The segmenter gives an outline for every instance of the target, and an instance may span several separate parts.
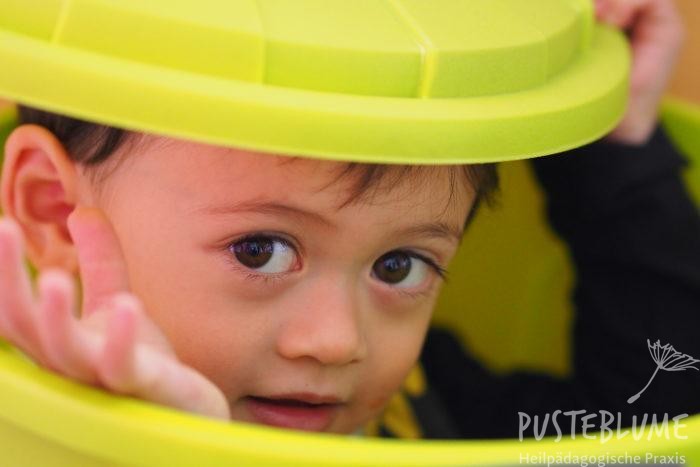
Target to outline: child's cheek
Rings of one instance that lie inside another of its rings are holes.
[[[372,369],[372,374],[367,377],[368,382],[365,406],[367,411],[371,412],[375,417],[386,405],[395,393],[399,391],[418,359],[423,339],[419,333],[409,338],[405,338],[401,347],[392,349],[387,347],[382,353],[375,356],[376,362]]]

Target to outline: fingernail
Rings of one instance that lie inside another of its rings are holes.
[[[122,310],[128,310],[132,312],[139,309],[140,305],[140,301],[130,293],[120,293],[112,296],[112,304],[115,309]]]
[[[4,217],[0,218],[0,229],[1,229],[6,232],[17,232],[18,234],[19,228],[16,222],[12,219],[8,217]]]
[[[73,240],[75,241],[75,229],[76,217],[79,217],[81,208],[80,207],[76,207],[73,211],[67,218],[67,226],[70,234]]]
[[[39,285],[43,284],[45,287],[47,284],[51,285],[55,285],[63,290],[69,289],[73,286],[71,277],[63,270],[54,268],[51,268],[41,273],[39,277]]]
[[[94,217],[99,215],[99,209],[93,207],[85,206],[76,206],[74,210],[69,214],[68,218],[68,222],[75,221],[76,218],[85,218]]]
[[[13,219],[6,217],[0,219],[0,234],[5,238],[7,242],[23,242],[23,234],[20,227]]]
[[[79,229],[82,228],[84,233],[84,229],[87,225],[88,228],[97,224],[96,220],[99,215],[99,210],[91,207],[79,206],[74,209],[67,219],[67,226],[72,239],[75,241]]]
[[[605,19],[605,15],[608,14],[609,10],[609,6],[606,0],[596,0],[595,5],[595,11],[597,19]]]
[[[69,227],[73,224],[75,223],[76,219],[80,219],[79,218],[84,216],[85,214],[86,209],[84,207],[78,206],[69,214],[67,218],[67,222],[69,226]]]

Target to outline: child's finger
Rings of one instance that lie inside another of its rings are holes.
[[[211,382],[195,371],[183,365],[174,357],[136,342],[136,325],[140,306],[137,300],[123,297],[114,301],[113,315],[110,324],[110,331],[107,337],[98,370],[102,383],[111,390],[162,405],[215,418],[229,419],[228,405],[223,395]]]
[[[30,343],[38,344],[38,336],[36,332],[33,311],[33,302],[31,284],[23,259],[23,237],[19,227],[12,219],[4,218],[0,220],[0,332],[21,347],[33,347]]]
[[[100,380],[104,386],[123,394],[133,393],[136,383],[134,376],[134,349],[136,345],[136,318],[133,310],[134,304],[128,302],[123,298],[116,298],[112,304],[111,316],[108,325],[108,330],[98,366],[98,372]]]
[[[114,294],[127,291],[129,287],[125,262],[117,236],[109,222],[99,209],[93,208],[79,207],[69,216],[68,226],[77,250],[83,288],[83,312],[85,316],[91,314],[107,303]]]
[[[192,368],[182,365],[178,365],[175,381],[183,381],[184,383],[180,386],[172,386],[179,389],[175,395],[176,404],[173,405],[191,413],[195,413],[208,417],[223,420],[230,420],[230,410],[229,405],[223,393],[209,380]]]
[[[230,416],[228,404],[223,394],[213,383],[193,369],[182,364],[174,358],[161,353],[152,351],[146,347],[142,346],[137,349],[134,361],[134,376],[136,383],[135,390],[132,395],[139,398],[187,412],[194,413],[213,418],[228,420]]]
[[[630,80],[630,98],[626,115],[615,130],[608,136],[609,140],[630,144],[640,144],[647,141],[658,121],[658,107],[674,68],[684,38],[684,29],[682,20],[673,0],[596,0],[596,12],[599,19],[627,30],[631,45],[633,58]]]
[[[631,83],[633,92],[641,92],[650,87],[659,97],[664,91],[667,83],[672,73],[682,45],[684,36],[684,27],[682,19],[672,1],[668,0],[658,0],[641,14],[638,23],[632,32],[631,43],[634,56]]]
[[[620,28],[625,29],[631,25],[635,17],[641,9],[646,7],[652,0],[595,0],[597,17],[602,21]]]
[[[80,330],[76,318],[72,315],[75,304],[75,293],[73,281],[67,274],[60,271],[47,271],[40,276],[39,281],[40,300],[39,313],[39,331],[41,338],[44,356],[54,370],[84,383],[93,384],[97,381],[94,365],[94,347],[89,344],[87,335]]]

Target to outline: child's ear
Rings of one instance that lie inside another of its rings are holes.
[[[60,267],[72,272],[77,272],[77,256],[67,228],[67,217],[75,209],[78,178],[75,164],[69,157],[64,147],[53,134],[44,128],[36,125],[22,125],[13,131],[6,142],[5,157],[0,184],[0,200],[4,215],[15,219],[21,225],[25,238],[26,252],[29,259],[39,270],[51,267]]]

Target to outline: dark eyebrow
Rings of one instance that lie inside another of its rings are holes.
[[[430,222],[409,227],[400,231],[395,234],[397,236],[409,236],[437,238],[440,238],[460,244],[462,237],[462,233],[461,229],[455,226],[451,226],[443,222]]]
[[[250,200],[233,205],[218,207],[206,207],[195,211],[213,215],[238,214],[247,212],[251,212],[295,218],[309,221],[335,229],[335,225],[320,214],[304,210],[297,207],[276,202],[266,201],[258,201]]]
[[[334,229],[338,227],[325,217],[320,214],[282,203],[270,201],[257,201],[251,200],[228,206],[203,208],[194,211],[212,215],[238,214],[246,212],[251,212],[288,217],[309,221]],[[411,226],[394,233],[393,236],[406,236],[440,238],[457,243],[461,242],[463,232],[461,228],[438,221]]]

